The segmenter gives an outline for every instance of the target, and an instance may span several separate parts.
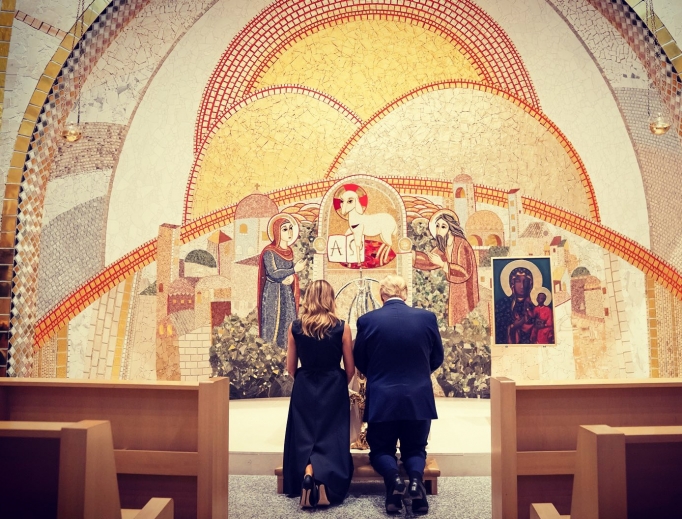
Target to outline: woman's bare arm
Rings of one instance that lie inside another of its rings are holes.
[[[344,324],[344,330],[342,340],[343,361],[348,383],[350,383],[355,373],[355,366],[352,348],[352,337],[350,328],[348,324]]]

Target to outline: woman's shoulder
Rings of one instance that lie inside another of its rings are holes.
[[[300,334],[302,330],[302,326],[301,319],[296,319],[291,323],[291,327],[292,333],[299,334]]]
[[[339,319],[335,326],[332,328],[332,332],[334,332],[343,333],[345,329],[346,324],[344,320],[343,319]]]

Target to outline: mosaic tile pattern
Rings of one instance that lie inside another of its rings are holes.
[[[209,350],[211,343],[211,326],[206,326],[192,331],[191,333],[181,336],[179,340],[180,369],[182,375],[181,379],[187,381],[196,381],[208,379],[212,373],[212,369],[209,363]]]
[[[125,132],[125,127],[121,125],[108,123],[82,123],[83,135],[81,139],[74,143],[69,143],[63,140],[57,141],[57,151],[55,155],[54,162],[50,176],[50,180],[84,172],[111,170],[114,168],[118,152],[123,143]]]
[[[682,373],[682,350],[680,340],[680,332],[682,328],[682,303],[656,282],[655,287],[655,312],[656,318],[655,331],[652,335],[656,340],[658,373],[660,377],[680,377]],[[652,368],[655,366],[652,358]]]
[[[682,149],[679,138],[672,131],[662,136],[654,136],[642,122],[647,116],[647,92],[637,89],[615,89],[623,115],[629,126],[634,146],[639,158],[644,188],[649,202],[649,218],[651,233],[651,249],[678,268],[682,270],[682,220],[671,215],[682,214],[682,185],[679,181],[679,166],[682,162]]]
[[[41,260],[37,278],[37,296],[36,315],[41,317],[67,295],[99,271],[103,266],[103,256],[96,251],[102,250],[102,240],[104,228],[104,220],[102,216],[105,209],[105,197],[99,197],[77,206],[53,218],[41,231]]]
[[[447,88],[421,92],[391,108],[368,129],[364,127],[352,140],[353,144],[343,148],[330,168],[330,176],[343,177],[360,171],[378,177],[386,170],[397,176],[426,176],[439,179],[450,178],[460,172],[470,175],[476,184],[489,184],[505,190],[525,185],[527,194],[557,206],[570,207],[574,212],[598,218],[590,183],[575,152],[555,137],[557,131],[538,122],[540,117],[509,101],[509,96],[501,92],[488,92],[486,88],[463,83]],[[544,170],[546,182],[535,182],[533,178],[538,169]]]
[[[83,120],[103,122],[128,126],[148,86],[169,52],[191,26],[214,4],[217,0],[198,0],[190,2],[179,2],[175,0],[147,0],[137,14],[121,31],[111,43],[90,72],[83,86],[81,105]],[[117,159],[120,151],[120,145],[110,156]]]
[[[493,85],[500,86],[526,100],[537,108],[539,104],[527,72],[511,41],[500,29],[498,24],[489,18],[485,12],[469,1],[454,4],[442,1],[429,1],[426,5],[416,1],[406,1],[399,5],[387,2],[366,3],[351,0],[306,5],[291,1],[274,3],[247,26],[225,52],[214,72],[201,105],[195,140],[196,152],[218,117],[232,104],[249,93],[263,71],[290,42],[341,20],[347,21],[370,18],[403,20],[427,27],[449,39],[475,63],[478,73]],[[259,53],[248,52],[252,47],[259,47]]]
[[[23,129],[25,135],[30,134],[33,128],[27,128],[24,118],[26,108],[46,67],[59,45],[59,41],[55,38],[37,31],[31,27],[15,21],[12,31],[12,41],[7,59],[7,74],[5,80],[5,98],[3,103],[2,124],[0,131],[0,161],[5,169],[12,157],[14,147],[18,132]],[[0,184],[4,190],[6,175],[0,175]]]
[[[29,140],[26,141],[26,155],[20,164],[10,163],[14,166],[25,166],[18,207],[21,214],[21,225],[16,232],[17,252],[15,259],[15,272],[13,292],[13,309],[17,317],[13,317],[10,322],[12,334],[8,374],[15,376],[25,376],[31,373],[33,332],[35,324],[37,299],[35,277],[40,238],[40,227],[45,186],[50,173],[51,161],[55,154],[60,132],[77,94],[74,89],[76,75],[86,76],[103,51],[144,2],[124,2],[120,0],[113,0],[95,21],[96,14],[90,10],[86,11],[85,23],[91,24],[78,46],[73,50],[66,73],[54,79],[44,75],[38,85],[47,93],[45,97],[46,109],[40,113],[30,151],[28,150]]]
[[[642,20],[644,16],[643,5],[639,3],[640,13],[636,12],[629,6],[625,0],[591,0],[592,4],[609,20],[630,45],[642,63],[646,65],[649,60],[648,70],[650,78],[658,89],[663,101],[670,111],[673,119],[673,128],[680,132],[682,121],[682,80],[677,74],[682,67],[682,59],[677,59],[675,68],[658,44],[653,51],[654,43],[653,36]]]
[[[234,204],[258,188],[266,191],[323,177],[325,172],[325,165],[332,161],[336,152],[357,128],[354,117],[336,104],[294,92],[288,93],[269,95],[263,93],[224,122],[213,137],[208,148],[202,151],[202,161],[196,178],[194,194],[186,209],[186,218],[197,218],[227,205]],[[271,175],[272,171],[287,171],[286,177]],[[300,150],[294,156],[291,150]]]
[[[15,18],[37,30],[62,40],[67,34],[66,32],[54,26],[33,17],[19,10],[17,10],[15,14]]]
[[[527,214],[567,230],[603,247],[636,266],[655,279],[659,280],[678,297],[682,298],[682,275],[642,246],[611,230],[576,214],[528,197],[523,197],[523,209]],[[142,246],[101,272],[90,281],[71,294],[50,314],[37,323],[35,341],[39,345],[70,315],[75,315],[127,276],[155,260],[156,240]],[[185,243],[234,220],[235,206],[230,206],[180,228],[180,240]],[[452,191],[450,182],[435,180],[407,178],[385,178],[385,180],[402,194],[425,194],[447,196]],[[278,205],[295,202],[309,196],[315,198],[325,193],[334,181],[322,181],[283,189],[269,195]],[[500,206],[507,206],[507,192],[485,186],[474,186],[476,199],[482,202]]]
[[[560,347],[535,354],[536,358],[546,356],[545,366],[554,365],[565,371],[561,377],[594,375],[595,358],[602,373],[631,376],[643,367],[642,359],[637,357],[639,350],[631,348],[633,344],[642,344],[638,329],[641,307],[635,296],[638,292],[644,292],[642,272],[633,272],[633,267],[623,265],[616,256],[624,258],[664,285],[673,302],[679,299],[681,290],[679,270],[672,269],[670,265],[661,259],[669,260],[669,250],[674,250],[674,236],[676,229],[672,228],[651,241],[659,240],[653,254],[634,241],[592,221],[599,219],[599,211],[590,181],[578,155],[556,125],[548,124],[544,127],[555,139],[552,145],[542,146],[546,152],[556,145],[556,152],[551,158],[566,157],[565,170],[578,172],[563,194],[551,193],[550,185],[545,193],[532,178],[526,179],[521,172],[515,171],[516,178],[506,183],[496,177],[482,176],[475,187],[476,201],[504,209],[508,201],[507,189],[523,187],[524,216],[536,218],[583,237],[609,251],[603,262],[611,266],[595,270],[590,268],[591,275],[576,293],[591,307],[598,308],[602,304],[604,312],[608,309],[608,316],[597,316],[597,326],[590,319],[595,318],[591,310],[577,317],[568,313],[558,316],[557,325],[566,339]],[[160,296],[139,296],[138,275],[133,282],[132,274],[156,259],[160,263],[149,266],[159,269],[158,276],[162,274],[161,263],[168,264],[180,277],[187,276],[182,263],[184,255],[176,253],[181,244],[223,227],[234,218],[234,205],[223,207],[231,201],[217,197],[213,200],[214,193],[220,190],[221,185],[212,185],[205,198],[212,203],[201,209],[202,219],[186,220],[184,226],[175,230],[174,244],[167,258],[161,261],[164,257],[162,240],[153,240],[117,261],[107,269],[93,273],[92,278],[84,283],[77,284],[55,309],[37,322],[36,345],[45,344],[48,358],[44,360],[42,351],[37,357],[34,374],[41,371],[44,364],[59,355],[59,333],[67,326],[78,334],[76,326],[71,324],[79,312],[96,300],[95,307],[91,312],[92,327],[103,329],[97,356],[92,353],[89,361],[84,360],[83,370],[90,376],[94,365],[94,376],[127,377],[134,373],[142,378],[175,378],[185,376],[200,376],[190,372],[198,367],[181,365],[181,349],[197,327],[197,311],[183,310],[168,315],[166,304]],[[161,19],[174,8],[174,4],[159,0],[146,3],[147,27],[144,16],[135,19],[135,29],[128,25],[128,32],[116,39],[108,60],[100,60],[89,78],[86,90],[88,116],[106,126],[100,141],[106,146],[109,139],[112,145],[103,152],[106,164],[80,165],[71,169],[68,150],[47,150],[37,147],[30,152],[37,158],[32,167],[48,164],[52,157],[63,157],[62,163],[57,162],[52,172],[52,181],[47,183],[47,176],[41,179],[42,185],[29,178],[24,182],[24,189],[21,224],[26,224],[19,233],[18,262],[20,267],[15,302],[21,295],[26,308],[15,307],[32,323],[39,308],[34,295],[25,294],[26,288],[36,278],[35,265],[31,276],[27,276],[29,264],[26,260],[37,261],[39,229],[41,222],[48,233],[51,225],[58,223],[59,217],[83,205],[67,199],[62,206],[49,203],[51,184],[54,192],[68,192],[68,181],[76,172],[89,174],[98,169],[106,175],[115,167],[121,147],[121,139],[127,130],[135,109],[156,69],[156,64],[163,62],[162,50],[167,49],[192,22],[186,21],[199,14],[209,3],[204,3],[185,19],[175,18],[168,20]],[[294,66],[282,67],[285,62],[292,65],[309,51],[302,42],[317,41],[313,47],[324,47],[324,35],[338,30],[329,20],[329,11],[311,21],[308,32],[296,32],[300,27],[275,29],[292,38],[285,42],[273,39],[273,47],[268,50],[256,52],[255,65],[250,69],[237,71],[243,76],[233,85],[247,93],[252,92],[265,85],[277,87],[278,78],[291,77],[291,82],[300,80],[304,83],[311,78]],[[279,206],[313,199],[313,193],[324,193],[325,181],[303,184],[311,178],[323,178],[328,164],[315,164],[316,175],[301,175],[308,178],[289,179],[277,186],[258,186],[259,180],[249,172],[243,176],[251,188],[243,190],[245,194],[261,187],[267,190],[283,187],[271,195]],[[412,171],[403,173],[404,178],[387,180],[402,194],[443,197],[450,201],[452,186],[446,179],[441,183],[432,180],[411,178],[419,174],[420,163],[416,163]],[[598,41],[592,51],[606,62],[611,62],[610,67],[604,67],[606,77],[611,79],[614,86],[619,73],[626,70],[637,76],[637,59],[618,46],[615,60],[609,58],[613,48],[603,40],[600,47]],[[372,111],[364,108],[360,111],[338,93],[339,100],[313,89],[312,95],[304,95],[306,101],[316,100],[328,107],[332,106],[357,128]],[[470,60],[472,70],[486,81],[498,81],[501,76],[488,73],[489,57],[478,55],[468,47],[469,43],[456,43],[455,47]],[[339,152],[332,172],[336,173],[356,157],[352,153],[358,153],[364,144],[377,136],[358,130],[358,139],[350,141]],[[427,158],[435,163],[428,175],[448,179],[458,173],[456,160],[433,159],[437,154],[432,149]],[[343,7],[334,23],[341,21],[361,25],[365,23],[355,13],[358,2],[342,2],[328,1],[323,7]],[[529,83],[518,92],[508,93],[519,85],[497,89],[504,99],[520,107],[533,89]],[[284,156],[283,167],[278,167],[269,160],[264,168],[270,177],[278,177],[272,171],[290,172],[292,164],[300,157]],[[416,118],[423,127],[428,127],[428,119],[441,112],[443,106],[433,103],[417,111],[422,118]],[[211,177],[221,183],[224,166],[230,162],[214,152],[212,157],[217,157]],[[409,92],[399,109],[414,105],[418,97],[425,98],[434,92]],[[130,50],[136,49],[134,39],[137,32],[144,34],[140,47],[150,47],[150,55],[136,54]],[[205,143],[208,150],[212,144],[225,148],[224,142],[220,142],[220,127],[214,127],[215,131]],[[638,90],[637,77],[617,83],[622,91]],[[532,373],[526,373],[531,376],[548,377],[552,369],[544,369],[535,361]],[[588,21],[583,28],[587,39],[596,39],[600,32]],[[258,20],[274,16],[273,11],[291,3],[279,2],[264,11]],[[166,23],[174,28],[167,34],[158,35],[148,28]],[[246,103],[221,120],[229,122],[246,113],[243,108],[252,104]],[[32,329],[24,328],[23,319],[12,323],[18,331],[27,332],[24,337],[32,337]],[[534,120],[543,124],[543,115],[536,110],[524,110]],[[249,32],[256,30],[249,24],[235,41],[243,43]],[[479,25],[488,16],[476,9],[471,14]],[[573,376],[569,373],[571,362],[574,357],[587,360],[584,364],[577,363]],[[386,16],[386,25],[404,22],[403,18]],[[385,122],[399,110],[388,111],[376,119]],[[500,159],[515,155],[500,144]],[[528,167],[528,171],[545,167],[544,157],[536,160],[535,167]],[[634,103],[633,118],[640,117],[641,100]],[[535,158],[529,159],[530,153],[519,153],[513,158],[533,162]],[[421,2],[436,10],[443,7],[444,2]],[[373,160],[384,163],[391,158],[377,153]],[[395,10],[394,4],[375,3],[370,5]],[[207,92],[223,79],[213,77],[209,83]],[[280,155],[286,155],[293,148],[290,143],[283,146]],[[403,127],[393,132],[409,134],[415,128]],[[202,167],[208,163],[202,151],[197,161]],[[492,93],[493,88],[482,84],[478,92]],[[585,202],[577,202],[570,197],[580,193],[585,197]],[[263,103],[268,97],[255,95],[254,104]],[[308,105],[300,113],[315,118]],[[446,141],[453,136],[441,131],[436,134]],[[523,132],[516,131],[504,140],[511,141]],[[493,32],[502,30],[492,21],[493,26],[484,28]],[[164,283],[169,290],[174,282],[171,275]],[[452,9],[465,9],[471,6],[466,2]],[[59,102],[55,97],[53,110],[58,114]],[[466,125],[470,121],[464,121],[462,127],[455,130],[467,132]],[[164,338],[160,338],[159,324],[164,325]],[[115,59],[118,54],[127,56],[118,64]],[[601,298],[595,299],[599,289],[606,289]],[[198,353],[189,352],[189,362],[200,362],[191,358]],[[121,72],[127,69],[133,70],[134,74],[127,76]],[[519,56],[511,51],[508,55],[511,61]],[[143,321],[150,313],[158,319]],[[44,209],[31,212],[44,201]],[[245,95],[239,94],[234,101],[243,101]],[[270,97],[284,96],[292,92],[286,91]],[[36,134],[36,140],[45,139],[45,134]],[[446,32],[438,32],[439,37],[448,38]],[[273,132],[265,132],[262,136],[266,140]],[[255,146],[254,156],[264,148]],[[117,95],[121,102],[119,111],[116,107]],[[661,357],[670,357],[663,347]],[[592,8],[590,16],[601,16]],[[86,342],[92,345],[97,342],[94,337]],[[212,114],[220,121],[223,113]],[[103,310],[104,320],[101,325],[99,317]],[[202,184],[198,182],[196,194],[200,192]],[[86,156],[96,159],[88,149]],[[382,146],[375,146],[374,151],[382,151]],[[294,123],[285,123],[283,127],[292,127]],[[670,314],[672,306],[663,308]],[[659,305],[654,293],[653,304]],[[93,250],[101,251],[102,247],[94,246]],[[51,346],[56,336],[56,349]],[[99,188],[91,190],[99,196]],[[621,294],[626,306],[620,304]],[[50,265],[45,255],[46,261],[40,265]],[[640,162],[644,155],[638,151]],[[654,151],[648,151],[652,157],[656,156]],[[506,112],[499,118],[505,121]],[[43,122],[50,118],[43,114]],[[536,135],[527,140],[538,140]],[[134,338],[139,333],[139,344]],[[469,161],[480,164],[483,160]],[[572,6],[564,5],[568,12]],[[234,106],[228,102],[227,110]],[[130,307],[126,309],[126,296]],[[400,151],[406,146],[396,146]],[[598,170],[597,175],[607,175]],[[367,13],[369,18],[377,14]],[[241,197],[237,193],[234,202]],[[616,98],[623,94],[617,91]],[[372,126],[373,131],[381,126]],[[569,305],[564,303],[563,308],[567,309]],[[109,123],[116,122],[116,128]],[[267,109],[272,114],[272,106]],[[19,342],[22,334],[17,334]],[[523,67],[520,57],[518,63]],[[633,319],[632,312],[638,316]],[[597,256],[602,259],[601,251]],[[285,87],[290,89],[303,87]],[[443,200],[443,204],[452,203]],[[105,301],[105,310],[101,309]],[[100,374],[103,362],[104,370]]]

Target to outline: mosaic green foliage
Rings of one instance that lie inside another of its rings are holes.
[[[435,374],[438,382],[447,397],[489,398],[489,382],[491,367],[490,330],[485,316],[476,309],[459,324],[453,328],[447,325],[447,321],[449,286],[442,270],[424,271],[414,269],[413,274],[413,306],[428,309],[436,314],[443,343],[445,355],[444,363]],[[412,239],[415,251],[428,252],[436,245],[424,220],[415,220],[408,228],[408,236]],[[505,251],[497,251],[503,256]]]
[[[446,396],[452,397],[481,398],[490,398],[491,353],[490,342],[490,331],[485,318],[476,308],[459,324],[454,327],[446,327],[440,329],[445,352],[445,359],[442,366],[436,373],[436,377]]]
[[[312,223],[305,221],[300,223],[299,228],[299,239],[293,245],[295,262],[303,259],[307,261],[307,265],[305,269],[298,274],[301,293],[303,295],[310,281],[310,277],[312,273],[313,258],[315,253],[313,246],[313,242],[317,236],[317,222]]]
[[[488,250],[486,255],[482,255],[480,267],[490,267],[492,263],[491,259],[495,257],[507,257],[509,254],[509,247],[503,246],[491,246]]]
[[[285,374],[286,358],[286,350],[260,339],[258,332],[257,313],[254,309],[244,320],[236,315],[226,316],[222,324],[213,328],[210,352],[210,363],[213,369],[212,376],[224,376],[230,379],[230,399],[290,396],[294,379]]]

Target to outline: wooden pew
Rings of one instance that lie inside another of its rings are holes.
[[[222,377],[203,382],[127,382],[5,378],[0,380],[0,420],[74,422],[87,419],[108,420],[111,424],[120,498],[123,508],[140,509],[153,497],[161,496],[173,498],[176,518],[225,518],[228,512],[228,431],[229,381]]]
[[[679,495],[682,481],[682,426],[654,427],[622,427],[614,428],[604,425],[593,425],[579,428],[570,516],[560,516],[571,519],[593,519],[646,518],[669,519],[682,517],[682,500]],[[554,519],[560,517],[552,503],[531,504],[530,514],[532,519]]]
[[[570,514],[578,432],[579,425],[603,423],[613,427],[652,426],[682,426],[682,413],[679,406],[682,401],[682,379],[543,381],[530,381],[516,382],[510,379],[492,377],[491,382],[491,420],[492,432],[491,466],[493,519],[529,519],[531,503],[552,502],[561,515]]]
[[[60,519],[121,519],[122,515],[127,519],[173,519],[173,499],[154,498],[141,510],[121,510],[115,466],[111,428],[109,422],[86,420],[75,423],[51,422],[0,422],[0,444],[3,455],[12,449],[15,455],[4,459],[3,472],[9,481],[3,485],[5,492],[0,516],[11,517],[56,517]],[[51,483],[46,484],[45,472],[53,472],[47,477]],[[41,479],[40,484],[36,484],[36,479]]]
[[[358,482],[383,481],[383,478],[374,470],[370,464],[368,454],[358,453],[353,453],[354,471],[352,482]],[[440,470],[436,461],[434,458],[427,458],[425,467],[423,480],[427,494],[438,495],[438,478],[440,475]],[[277,477],[277,493],[284,493],[283,486],[283,468],[279,467],[274,470]],[[402,465],[400,465],[401,473],[402,477],[408,477]]]

